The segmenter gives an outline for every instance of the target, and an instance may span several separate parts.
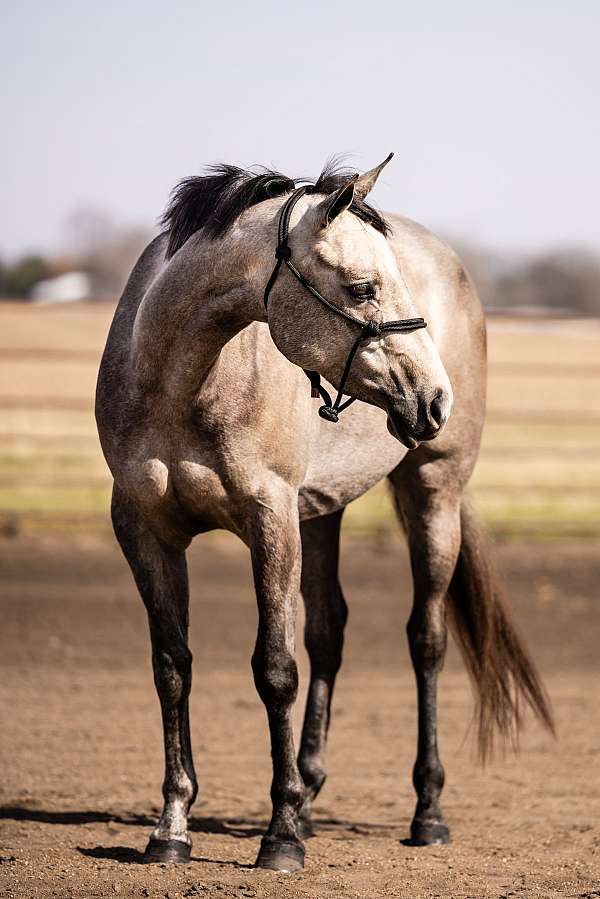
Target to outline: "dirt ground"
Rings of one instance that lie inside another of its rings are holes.
[[[192,586],[192,642],[195,664],[191,709],[194,747],[201,788],[192,816],[193,862],[187,867],[143,866],[142,852],[159,808],[162,754],[158,704],[153,690],[145,616],[126,567],[111,541],[103,538],[4,539],[0,544],[1,621],[0,684],[4,722],[0,742],[0,897],[263,897],[267,899],[353,897],[476,899],[516,897],[600,897],[600,599],[598,595],[598,542],[506,543],[495,551],[519,620],[545,678],[557,714],[557,742],[529,721],[519,756],[501,756],[483,770],[474,763],[471,737],[465,738],[471,712],[470,686],[452,647],[441,683],[440,743],[447,776],[444,804],[453,842],[445,847],[415,848],[405,844],[414,803],[410,777],[415,749],[415,697],[404,632],[410,588],[404,548],[393,537],[345,538],[342,572],[350,607],[345,661],[335,699],[328,762],[329,778],[316,808],[318,835],[307,843],[306,871],[291,876],[251,869],[269,813],[270,764],[265,713],[254,691],[249,662],[256,628],[247,551],[232,538],[210,534],[196,542],[190,555]],[[299,650],[304,693],[307,660]]]

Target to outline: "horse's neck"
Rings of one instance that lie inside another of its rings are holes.
[[[196,396],[225,345],[252,321],[266,321],[262,290],[270,273],[275,238],[272,217],[263,216],[242,229],[237,228],[217,241],[210,241],[198,233],[167,263],[147,291],[138,309],[132,337],[132,375],[140,394],[162,394],[166,399],[181,402]]]

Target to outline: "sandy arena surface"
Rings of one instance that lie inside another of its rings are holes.
[[[484,770],[474,763],[471,737],[465,738],[472,708],[469,684],[453,647],[441,683],[440,743],[447,779],[443,803],[453,840],[449,846],[417,849],[405,844],[414,803],[410,777],[415,749],[415,696],[404,631],[410,587],[404,548],[392,538],[345,538],[342,573],[350,608],[345,660],[338,684],[327,765],[330,776],[315,809],[319,834],[307,843],[306,871],[291,876],[251,869],[269,813],[270,764],[265,713],[253,688],[250,664],[256,617],[246,550],[232,538],[210,535],[197,541],[190,555],[192,586],[192,646],[195,662],[191,710],[195,758],[201,787],[192,815],[193,859],[188,867],[145,866],[140,863],[148,834],[159,810],[163,758],[159,710],[152,683],[145,615],[124,562],[108,538],[3,539],[0,544],[1,621],[0,690],[3,707],[0,794],[0,897],[264,897],[268,899],[350,897],[477,899],[516,897],[600,897],[600,598],[598,594],[599,544],[591,542],[499,545],[496,554],[511,593],[514,610],[542,671],[554,704],[558,729],[556,742],[529,720],[519,756],[499,757]],[[306,687],[306,659],[301,648],[302,697]]]

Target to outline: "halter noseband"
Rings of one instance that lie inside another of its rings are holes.
[[[305,278],[291,262],[291,249],[288,244],[289,223],[293,208],[301,197],[311,189],[306,185],[295,190],[288,199],[281,210],[278,228],[278,242],[275,252],[276,264],[265,289],[264,296],[265,309],[267,308],[268,298],[284,263],[301,284],[317,299],[336,314],[359,327],[361,331],[351,347],[343,372],[334,404],[326,389],[321,385],[319,372],[303,369],[311,383],[311,397],[321,397],[325,403],[319,409],[319,414],[323,419],[337,423],[341,412],[357,399],[352,397],[341,403],[345,385],[356,353],[362,341],[379,337],[388,332],[408,332],[427,327],[423,318],[414,318],[380,323],[374,320],[362,321],[343,310],[320,294]]]

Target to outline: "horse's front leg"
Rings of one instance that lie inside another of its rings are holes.
[[[411,840],[415,846],[449,842],[449,830],[444,821],[439,801],[444,782],[444,770],[439,758],[437,740],[437,680],[444,661],[447,639],[446,612],[446,596],[456,565],[460,544],[460,498],[443,489],[431,489],[432,484],[422,484],[418,470],[414,470],[410,479],[392,478],[397,503],[407,529],[414,588],[413,608],[407,625],[410,652],[416,679],[418,703],[418,748],[413,774],[413,782],[417,795],[417,804],[411,827]]]
[[[161,706],[164,733],[165,773],[163,785],[164,806],[160,819],[150,838],[144,855],[145,862],[188,862],[192,845],[187,824],[188,813],[197,793],[197,783],[193,765],[189,724],[188,699],[191,687],[192,656],[187,644],[188,618],[188,583],[185,553],[180,549],[166,545],[153,534],[132,502],[115,487],[112,502],[112,516],[115,533],[130,567],[147,611],[151,636],[154,679]]]
[[[298,674],[295,659],[295,617],[300,585],[301,551],[296,493],[286,489],[255,504],[246,524],[248,542],[250,546],[258,605],[258,633],[252,664],[256,688],[266,708],[270,732],[273,768],[271,796],[273,806],[271,822],[262,842],[256,863],[257,867],[286,871],[302,869],[304,862],[304,847],[298,835],[298,813],[304,799],[305,789],[298,769],[294,747],[291,713],[298,686]]]

